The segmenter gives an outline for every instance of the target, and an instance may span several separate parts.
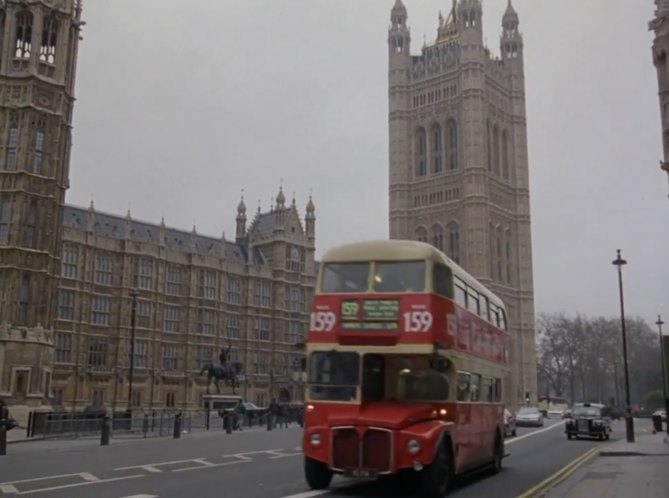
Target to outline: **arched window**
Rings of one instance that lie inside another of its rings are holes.
[[[32,33],[33,17],[32,13],[25,11],[17,13],[16,18],[15,55],[16,59],[30,59],[32,46]]]
[[[497,273],[497,279],[500,283],[504,281],[503,274],[503,254],[501,230],[498,228],[496,231],[496,251]]]
[[[28,325],[28,315],[30,300],[30,276],[28,273],[24,273],[22,277],[20,286],[19,295],[19,304],[17,320],[17,325]]]
[[[58,20],[53,16],[48,16],[44,18],[43,24],[42,39],[40,48],[39,59],[42,62],[53,65],[55,62],[58,28]]]
[[[459,227],[457,223],[453,222],[448,225],[448,248],[447,255],[454,261],[460,265],[460,238]]]
[[[6,151],[5,170],[10,171],[15,171],[17,168],[17,153],[19,142],[19,128],[17,119],[13,117],[10,121],[7,133],[7,144]]]
[[[38,119],[35,124],[35,131],[33,139],[31,171],[32,173],[41,174],[42,172],[43,153],[44,141],[45,125],[43,119]]]
[[[28,206],[25,221],[23,236],[23,246],[29,248],[36,248],[37,204],[35,200],[31,200]]]
[[[439,124],[436,123],[432,126],[431,131],[432,171],[435,173],[440,173],[442,170],[442,130]]]
[[[9,243],[10,224],[11,218],[11,200],[9,196],[0,196],[0,245],[8,245]]]
[[[416,240],[420,241],[421,242],[428,242],[428,234],[426,228],[421,226],[416,229]]]
[[[494,125],[493,130],[493,170],[496,175],[500,175],[500,141],[499,130],[497,126],[498,125]]]
[[[444,231],[442,225],[438,224],[432,225],[432,245],[441,251],[445,250],[444,249]]]
[[[505,250],[506,272],[506,279],[507,283],[512,284],[512,238],[510,230],[507,229],[505,233]]]
[[[454,119],[450,119],[447,123],[447,133],[449,149],[448,152],[449,163],[449,167],[451,170],[455,170],[459,168],[458,161],[458,135],[457,124]]]
[[[421,127],[416,131],[415,140],[415,150],[416,160],[415,164],[416,172],[416,176],[425,176],[427,172],[427,156],[426,133],[425,129]]]
[[[502,175],[504,179],[509,179],[509,152],[508,135],[506,130],[502,130],[502,158],[501,156],[502,163]]]
[[[477,16],[476,11],[471,11],[470,16],[470,25],[475,28],[477,20]]]
[[[488,171],[492,172],[493,167],[492,150],[492,130],[491,125],[489,119],[487,122],[487,135],[486,133],[487,141],[487,163]]]
[[[492,222],[489,226],[489,260],[490,266],[489,271],[490,279],[493,280],[495,279],[496,257],[495,238],[494,236],[495,232],[495,228]]]

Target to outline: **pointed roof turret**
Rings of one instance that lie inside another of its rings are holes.
[[[504,12],[504,20],[510,20],[508,21],[514,20],[518,23],[518,13],[513,7],[513,3],[512,5],[511,0],[509,0],[509,1],[506,6],[506,12]]]
[[[402,1],[403,0],[396,0],[396,1],[391,11],[392,15],[401,15],[406,16],[407,14],[407,10],[405,6]]]
[[[315,212],[315,206],[312,199],[312,197],[310,194],[309,199],[309,200],[306,207],[306,212],[308,216],[313,216]]]
[[[280,186],[279,192],[276,198],[276,204],[277,208],[279,208],[284,207],[286,199],[282,189],[282,186]]]
[[[246,211],[246,206],[245,204],[243,195],[242,194],[241,199],[237,207],[237,211],[238,215],[245,215]]]

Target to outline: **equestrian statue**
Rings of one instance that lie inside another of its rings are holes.
[[[219,364],[209,363],[204,365],[200,373],[201,376],[207,371],[207,388],[206,393],[209,394],[210,390],[210,385],[213,377],[218,394],[221,393],[218,380],[222,380],[227,384],[232,385],[233,394],[237,394],[235,391],[240,385],[238,377],[244,367],[241,361],[227,361],[232,347],[231,343],[229,343],[227,350],[221,349],[219,356]]]

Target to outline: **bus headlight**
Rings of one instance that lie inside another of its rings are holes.
[[[419,441],[416,440],[416,439],[412,439],[408,441],[407,445],[407,449],[409,453],[413,455],[417,454],[420,450],[421,449]]]
[[[321,442],[320,434],[318,433],[312,433],[310,438],[310,442],[312,446],[319,446]]]

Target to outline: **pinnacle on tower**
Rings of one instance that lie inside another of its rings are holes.
[[[512,0],[508,0],[507,8],[503,17],[503,24],[506,24],[508,22],[515,22],[515,24],[519,24],[519,17],[517,13],[512,4]]]

